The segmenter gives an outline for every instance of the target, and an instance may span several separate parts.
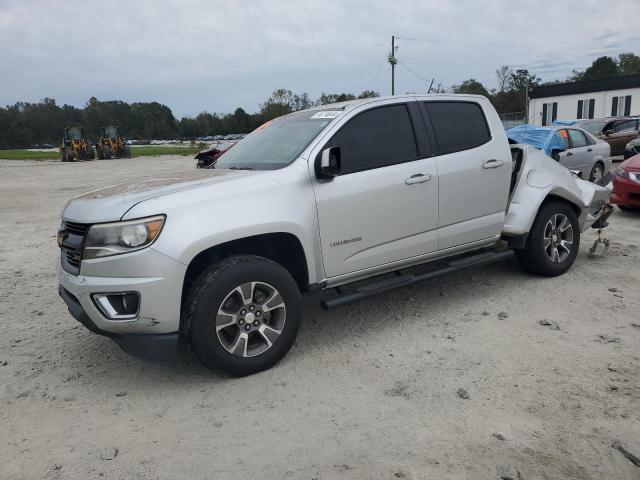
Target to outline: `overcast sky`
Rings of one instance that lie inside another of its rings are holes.
[[[0,105],[51,97],[59,104],[82,106],[91,95],[101,100],[156,101],[169,105],[176,117],[192,116],[202,111],[229,112],[239,106],[252,113],[276,88],[285,88],[317,98],[321,92],[359,92],[368,89],[390,94],[390,66],[386,62],[392,34],[400,38],[397,43],[396,93],[426,91],[428,78],[447,86],[476,77],[488,87],[496,87],[495,69],[504,64],[528,69],[545,80],[567,77],[573,69],[585,69],[596,56],[632,51],[640,55],[639,0],[570,0],[566,1],[470,0],[303,1],[283,0],[256,1],[70,0],[0,0]]]

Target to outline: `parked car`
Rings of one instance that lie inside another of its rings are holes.
[[[197,160],[197,168],[208,168],[212,166],[220,156],[221,156],[228,150],[236,144],[231,144],[226,148],[220,148],[219,142],[216,145],[206,150],[197,153],[194,158]]]
[[[625,210],[636,210],[640,209],[640,153],[623,161],[619,166],[613,179],[613,192],[611,196],[611,203],[617,204],[620,209]]]
[[[634,117],[609,117],[607,118],[599,119],[583,120],[576,123],[577,126],[587,131],[596,138],[606,141],[611,146],[611,156],[623,155],[626,144],[631,140],[638,137],[639,131],[639,119]]]
[[[322,308],[331,308],[439,276],[517,256],[527,272],[554,277],[568,271],[578,254],[581,232],[605,221],[611,190],[580,179],[541,152],[526,145],[509,145],[500,118],[487,98],[469,95],[407,95],[356,100],[294,113],[268,121],[220,157],[214,169],[198,169],[107,187],[73,198],[64,208],[58,239],[61,250],[58,288],[72,315],[92,331],[110,337],[131,353],[153,359],[175,354],[179,338],[189,339],[195,353],[207,366],[240,376],[267,369],[284,357],[294,343],[301,322],[303,293],[323,290]],[[425,273],[404,269],[437,260],[447,264],[433,263]]]
[[[581,177],[597,183],[611,166],[610,153],[610,148],[607,143],[594,137],[586,131],[575,126],[568,127],[559,125],[542,127],[529,125],[523,125],[507,130],[507,137],[519,143],[526,143],[544,151],[548,155],[572,171],[578,171]]]
[[[625,146],[624,155],[624,159],[626,159],[638,154],[640,154],[640,138],[637,138],[632,140]]]

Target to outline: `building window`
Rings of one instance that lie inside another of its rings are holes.
[[[594,117],[595,103],[595,99],[585,99],[578,101],[577,110],[577,114],[576,119],[593,119]]]
[[[628,95],[626,96],[617,96],[612,98],[612,105],[611,116],[630,116],[632,96]]]
[[[552,124],[556,120],[557,116],[557,102],[553,102],[551,103],[544,103],[542,113],[542,126],[547,126]]]

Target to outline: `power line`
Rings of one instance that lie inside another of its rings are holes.
[[[427,39],[408,37],[396,37],[396,39],[429,43],[438,43],[457,44],[476,45],[510,47],[526,48],[555,49],[559,48],[566,49],[588,51],[593,51],[595,47],[571,47],[563,45],[559,46],[555,45],[525,44],[490,42],[479,42],[463,41],[449,40]]]
[[[416,76],[428,82],[431,82],[431,79],[427,79],[427,78],[419,74],[407,66],[404,62],[399,61],[397,62],[410,72]]]

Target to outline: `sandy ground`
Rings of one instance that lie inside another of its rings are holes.
[[[195,161],[185,156],[77,163],[0,161],[0,479],[69,478],[310,479],[639,479],[640,470],[611,444],[616,441],[640,457],[640,215],[616,211],[607,234],[613,243],[607,258],[591,259],[586,252],[596,233],[586,233],[576,264],[568,274],[551,280],[524,275],[514,261],[401,290],[326,313],[319,308],[317,295],[306,299],[304,323],[298,341],[284,361],[270,371],[238,380],[207,371],[189,354],[175,365],[146,364],[126,356],[110,340],[91,334],[71,318],[57,294],[55,235],[61,210],[70,196],[104,184],[169,170],[194,168]],[[467,400],[456,394],[461,387],[470,394]]]

